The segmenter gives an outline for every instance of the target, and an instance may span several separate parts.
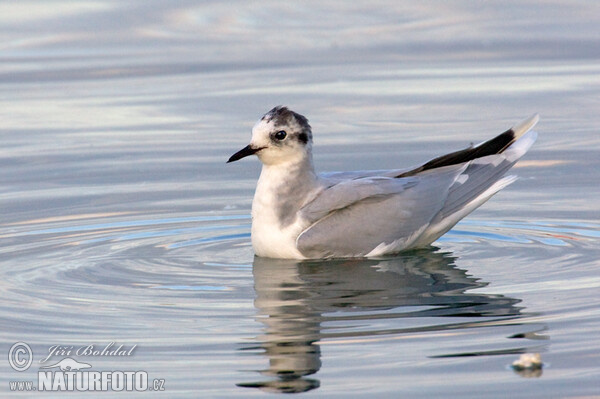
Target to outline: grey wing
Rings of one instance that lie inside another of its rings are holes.
[[[311,224],[315,222],[334,211],[342,209],[364,200],[368,200],[382,199],[388,196],[397,194],[415,185],[419,179],[412,177],[399,179],[379,176],[372,177],[365,177],[346,180],[339,182],[329,179],[324,182],[325,189],[318,194],[315,198],[300,209],[300,214],[303,219]]]
[[[428,173],[418,177],[400,178],[374,177],[344,181],[325,190],[311,202],[301,209],[301,216],[311,224],[299,236],[296,241],[298,250],[308,258],[365,256],[381,245],[406,246],[419,237],[428,226],[431,220],[443,207],[450,187],[465,168],[465,165],[454,165],[436,169],[436,173]]]
[[[305,219],[312,224],[297,238],[297,247],[306,257],[358,256],[396,251],[429,244],[447,231],[462,218],[482,204],[498,191],[515,180],[514,176],[502,176],[523,156],[536,140],[537,134],[530,130],[537,122],[539,116],[535,115],[498,136],[476,146],[439,157],[417,168],[406,171],[365,171],[324,175],[333,187],[325,190],[303,209]],[[400,181],[408,184],[395,191],[390,180]],[[379,175],[382,182],[376,182],[374,176]],[[372,184],[367,184],[369,179],[373,180]],[[411,177],[416,180],[404,180]]]

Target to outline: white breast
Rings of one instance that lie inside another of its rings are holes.
[[[299,223],[295,222],[285,227],[281,227],[273,209],[270,198],[258,195],[258,189],[254,199],[252,209],[252,225],[251,240],[256,255],[264,257],[281,258],[293,258],[300,259],[304,258],[296,248],[296,239],[302,229]]]
[[[256,255],[264,257],[283,258],[293,258],[300,259],[304,258],[296,247],[296,239],[304,227],[300,221],[296,219],[296,210],[292,211],[293,215],[286,215],[291,218],[292,223],[283,224],[277,212],[280,207],[280,199],[277,187],[285,176],[284,168],[263,167],[257,186],[252,206],[252,229],[251,240]]]

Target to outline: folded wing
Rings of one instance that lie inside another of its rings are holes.
[[[408,246],[428,227],[431,220],[443,207],[449,188],[464,169],[464,165],[454,165],[438,169],[436,173],[428,173],[424,176],[401,178],[373,177],[344,181],[325,190],[311,202],[301,209],[300,215],[311,224],[300,234],[296,241],[298,250],[307,258],[344,257],[365,256],[383,243],[395,243],[400,246]]]
[[[539,118],[536,115],[496,137],[481,144],[434,159],[418,167],[399,173],[392,171],[351,172],[326,176],[332,185],[320,193],[316,198],[301,209],[300,214],[310,225],[297,237],[297,247],[302,254],[309,258],[372,256],[430,244],[450,229],[461,219],[486,201],[497,192],[515,180],[515,176],[503,177],[506,172],[522,157],[536,140],[537,134],[530,130]]]

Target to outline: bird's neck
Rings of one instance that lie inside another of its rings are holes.
[[[268,220],[281,227],[288,225],[293,222],[299,209],[313,196],[319,186],[319,181],[310,158],[306,158],[298,162],[273,165],[263,165],[260,177],[257,186],[253,204],[253,217]]]
[[[315,172],[311,157],[308,156],[301,159],[288,162],[268,165],[264,164],[259,178],[258,187],[263,186],[268,187],[271,192],[281,195],[292,191],[299,195],[303,190],[311,191],[317,184],[317,176]]]

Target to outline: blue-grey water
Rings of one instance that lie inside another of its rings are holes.
[[[0,2],[0,397],[44,397],[53,392],[14,392],[10,382],[37,382],[41,367],[69,357],[98,371],[145,371],[163,397],[269,397],[278,393],[305,392],[305,397],[598,397],[600,386],[600,3],[577,1],[549,2],[318,2],[76,1]],[[514,170],[522,178],[493,198],[429,248],[385,258],[299,262],[255,258],[250,243],[250,206],[260,165],[254,158],[225,166],[227,157],[248,143],[251,126],[265,111],[282,103],[310,118],[315,138],[315,161],[320,171],[408,167],[493,136],[537,111],[541,117],[538,142]],[[543,368],[515,371],[510,365],[524,353],[541,354]],[[112,343],[132,352],[121,356],[91,355],[82,350],[91,345],[99,351]],[[128,392],[75,392],[76,397],[129,396]],[[29,353],[10,349],[19,342],[30,346],[32,365],[19,372]],[[41,363],[57,345],[64,350]]]

